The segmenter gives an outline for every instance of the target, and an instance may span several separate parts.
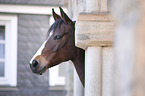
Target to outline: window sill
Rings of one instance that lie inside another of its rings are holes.
[[[59,90],[60,91],[65,90],[65,87],[63,86],[49,86],[48,89],[54,91],[52,90],[56,91],[54,90]]]
[[[18,91],[18,88],[17,87],[5,86],[0,86],[0,92],[4,92],[11,91]]]

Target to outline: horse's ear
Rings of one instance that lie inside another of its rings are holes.
[[[55,13],[54,9],[52,9],[52,11],[53,17],[55,21],[61,18],[58,14]]]
[[[72,21],[66,14],[60,6],[59,9],[60,7],[60,12],[63,20],[67,25],[69,22],[73,22]]]
[[[77,21],[73,21],[74,26],[76,22]]]

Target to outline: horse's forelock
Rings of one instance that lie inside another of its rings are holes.
[[[60,26],[63,21],[61,18],[57,20],[56,20],[50,27],[48,31],[48,33],[49,35],[51,31],[56,29],[57,27],[61,27]]]

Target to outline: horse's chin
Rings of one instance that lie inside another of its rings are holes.
[[[46,66],[42,68],[38,67],[36,70],[32,70],[32,72],[38,75],[43,75],[46,71],[47,70]]]
[[[47,70],[46,66],[44,67],[39,71],[38,72],[37,74],[39,75],[43,75],[46,71]]]

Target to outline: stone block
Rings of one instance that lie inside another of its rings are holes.
[[[84,13],[80,13],[78,19],[76,26],[76,33],[75,31],[76,39],[76,46],[80,47],[81,48],[85,49],[89,46],[112,46],[113,36],[116,23],[115,23],[113,18],[110,15],[106,14],[98,14]]]

